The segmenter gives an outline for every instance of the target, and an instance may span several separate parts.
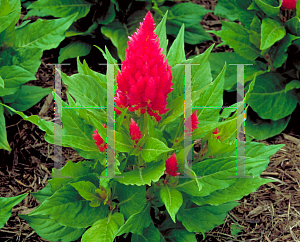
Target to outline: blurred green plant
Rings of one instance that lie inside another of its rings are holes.
[[[185,42],[189,44],[197,44],[213,39],[204,30],[199,22],[201,21],[204,15],[210,11],[196,4],[188,2],[182,3],[175,3],[175,1],[157,0],[56,0],[40,0],[36,1],[29,1],[22,3],[29,11],[23,20],[33,16],[43,17],[50,16],[58,18],[65,18],[77,12],[77,16],[65,34],[66,39],[64,47],[60,48],[58,62],[61,63],[67,59],[79,56],[85,56],[89,54],[93,45],[97,45],[103,49],[105,45],[109,45],[108,39],[116,49],[115,53],[110,49],[114,57],[124,61],[125,58],[125,50],[127,47],[128,36],[132,35],[136,30],[146,13],[150,10],[155,11],[155,22],[160,22],[166,11],[168,11],[167,28],[167,34],[176,37],[179,32],[181,25],[185,24]]]
[[[18,0],[10,0],[12,1],[1,0],[0,3],[0,89],[0,103],[6,104],[19,111],[25,111],[34,105],[51,92],[51,89],[35,86],[23,85],[29,81],[36,80],[35,75],[41,63],[41,58],[44,50],[56,48],[65,37],[65,32],[73,22],[77,15],[76,13],[65,18],[50,20],[43,20],[39,19],[33,23],[28,23],[31,21],[24,21],[21,25],[17,24],[20,18],[21,12],[21,2]],[[4,113],[9,114],[13,113],[2,106],[0,108],[0,149],[11,150],[7,140],[5,120]]]
[[[300,60],[299,56],[300,46],[300,18],[300,1],[297,2],[297,9],[291,9],[287,10],[282,7],[281,1],[275,0],[261,1],[263,0],[247,0],[243,1],[233,0],[219,0],[214,12],[221,17],[229,19],[231,21],[221,21],[222,25],[222,31],[209,31],[220,37],[223,42],[219,45],[229,45],[235,52],[219,53],[213,53],[210,57],[210,61],[214,75],[218,74],[225,62],[229,64],[252,64],[252,66],[245,66],[245,81],[246,91],[251,80],[255,80],[255,84],[247,103],[250,107],[245,125],[246,137],[248,141],[254,139],[261,140],[272,137],[282,132],[287,126],[290,120],[291,116],[300,100]],[[226,75],[224,89],[228,91],[235,91],[237,70],[236,66],[229,66]],[[241,22],[241,25],[235,22],[237,20]]]

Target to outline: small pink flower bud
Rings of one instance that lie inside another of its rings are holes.
[[[141,140],[142,136],[140,129],[135,121],[131,118],[131,122],[129,127],[130,135],[132,140],[135,140],[136,145],[137,144],[140,138]]]
[[[95,143],[100,151],[102,152],[106,152],[105,151],[107,148],[107,144],[104,144],[104,140],[102,138],[99,134],[97,130],[96,130],[92,136],[95,141]],[[106,128],[107,128],[106,124],[103,124],[103,127]]]
[[[165,174],[171,175],[172,176],[176,176],[180,174],[179,172],[175,172],[178,170],[177,164],[177,160],[175,154],[176,153],[173,153],[170,158],[166,160],[165,166],[166,166]]]

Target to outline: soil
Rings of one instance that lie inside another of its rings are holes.
[[[283,133],[272,138],[260,142],[267,145],[276,144],[286,144],[277,153],[273,155],[267,169],[262,173],[262,177],[274,179],[274,182],[262,186],[256,191],[240,200],[240,205],[231,210],[225,219],[225,223],[206,233],[205,239],[203,240],[202,235],[196,234],[198,241],[267,241],[265,242],[300,241],[299,223],[300,219],[300,205],[297,200],[300,196],[300,135],[296,132],[297,126],[289,126]],[[23,201],[12,209],[12,215],[0,232],[1,241],[46,241],[37,235],[25,220],[21,219],[16,215],[30,213],[39,203],[30,193],[40,190],[46,185],[51,177],[51,171],[53,167],[53,145],[47,143],[44,139],[44,132],[34,125],[16,115],[6,119],[8,139],[11,149],[11,153],[0,149],[0,197],[11,197],[26,193],[30,194]],[[41,65],[36,75],[37,80],[27,83],[31,85],[54,88],[54,75],[53,68],[46,63],[57,63],[58,50],[44,51]],[[38,115],[44,119],[53,121],[54,115],[54,101],[50,94],[24,113],[29,116]],[[209,12],[200,23],[207,30],[220,30],[221,26],[219,18]],[[220,43],[220,39],[212,34],[214,40],[194,46],[186,45],[187,55],[192,55],[202,53],[213,43]],[[72,148],[63,148],[63,156],[65,161],[71,160],[75,162],[83,160]],[[211,10],[215,7],[217,0],[194,0],[193,2]],[[62,71],[70,75],[77,73],[75,65],[62,66]],[[233,51],[229,47],[223,46],[218,48],[214,47],[213,52]],[[66,86],[62,86],[63,100],[66,100]],[[100,66],[91,66],[92,69],[101,71]],[[240,234],[235,233],[237,228],[241,230]]]

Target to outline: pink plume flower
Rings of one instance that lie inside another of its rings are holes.
[[[198,128],[199,120],[198,122],[197,111],[196,109],[193,114],[189,117],[185,123],[186,124],[188,125],[187,130],[184,130],[188,133],[188,137],[192,131],[193,132],[196,129]]]
[[[100,151],[103,152],[105,152],[107,148],[107,144],[104,144],[104,140],[102,138],[99,134],[97,130],[96,130],[92,136],[95,141],[95,143]],[[107,127],[106,124],[103,124],[104,129],[105,128]]]
[[[130,135],[132,140],[135,140],[136,145],[137,144],[140,138],[141,140],[142,136],[142,135],[139,127],[135,121],[131,118],[131,122],[129,127]]]
[[[177,164],[177,160],[175,154],[176,153],[173,153],[170,158],[166,160],[165,166],[166,166],[165,174],[171,175],[172,176],[176,176],[180,174],[179,172],[175,172],[178,170]]]
[[[166,107],[168,94],[173,90],[171,67],[169,66],[165,57],[162,53],[162,49],[158,47],[160,44],[156,34],[154,33],[155,23],[151,14],[149,11],[140,26],[136,33],[129,37],[128,45],[128,49],[126,49],[126,60],[122,62],[122,68],[120,73],[119,70],[116,78],[118,86],[115,97],[116,106],[123,108],[130,107],[127,109],[131,112],[138,111],[143,114],[146,112],[151,116],[155,117],[157,121],[160,121],[161,115],[166,113],[168,110]],[[115,109],[118,115],[120,111]]]
[[[292,10],[296,9],[296,6],[297,0],[282,0],[282,2],[281,9],[284,10]]]

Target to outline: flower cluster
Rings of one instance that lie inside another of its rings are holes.
[[[219,129],[217,127],[216,130],[212,133],[215,135],[217,135],[219,133]],[[220,140],[220,136],[218,136],[215,138]]]
[[[105,152],[107,148],[107,144],[104,144],[104,141],[99,134],[97,130],[96,130],[92,136],[95,141],[95,143],[100,151],[103,152]],[[105,128],[107,127],[106,124],[103,124],[104,129]]]
[[[122,68],[120,73],[119,70],[116,79],[118,86],[115,96],[115,103],[120,108],[130,107],[127,109],[131,112],[137,111],[143,114],[146,112],[151,116],[155,117],[157,121],[160,121],[161,117],[160,115],[164,114],[169,110],[166,108],[168,95],[173,89],[171,68],[165,59],[165,57],[162,53],[162,49],[158,47],[160,44],[156,34],[154,33],[155,23],[150,12],[148,12],[136,33],[129,37],[128,45],[128,49],[126,49],[126,60],[122,62]],[[118,114],[122,113],[119,110],[115,109]]]
[[[143,138],[142,137],[141,131],[140,131],[139,127],[135,121],[131,118],[130,126],[129,127],[130,135],[131,139],[135,141],[136,145],[138,143],[139,139]]]
[[[177,160],[175,154],[176,153],[173,153],[170,158],[166,160],[165,166],[166,166],[165,174],[173,176],[176,176],[180,174],[179,172],[175,172],[178,170],[177,164]]]
[[[292,10],[296,9],[296,6],[297,0],[282,0],[282,2],[281,9],[284,10]]]
[[[187,120],[185,123],[185,126],[187,123],[187,130],[184,131],[188,133],[188,136],[190,136],[193,131],[198,128],[199,121],[198,120],[197,113],[197,109]]]

